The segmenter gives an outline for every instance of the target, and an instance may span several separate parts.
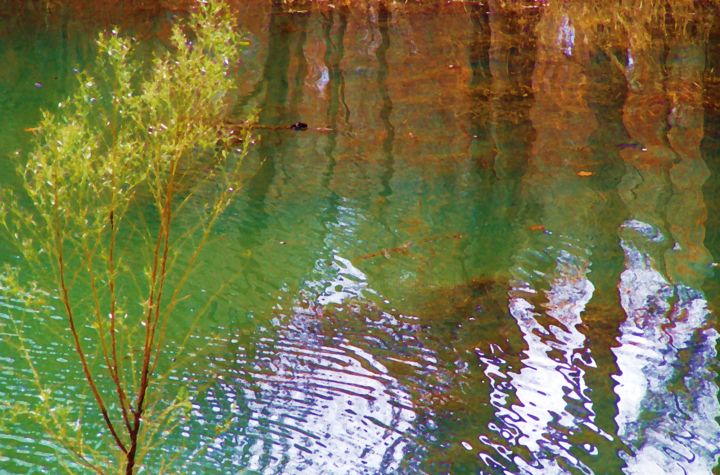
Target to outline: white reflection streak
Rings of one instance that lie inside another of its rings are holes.
[[[710,316],[705,299],[700,292],[683,285],[672,285],[654,268],[651,257],[624,239],[620,244],[625,252],[626,266],[619,283],[620,299],[627,318],[620,328],[619,347],[613,349],[619,369],[615,391],[618,397],[618,434],[635,452],[628,460],[627,473],[710,474],[720,452],[716,443],[720,438],[720,427],[715,419],[720,413],[714,374],[708,366],[717,358],[715,346],[718,336],[716,331],[705,326]],[[662,235],[650,225],[637,221],[628,221],[623,226],[625,231],[636,232],[647,242],[662,240]],[[669,387],[680,366],[686,366],[683,393],[675,393]],[[688,363],[679,362],[679,352],[689,350],[693,352]],[[698,336],[696,345],[691,340]]]
[[[248,390],[245,395],[250,411],[255,415],[250,423],[262,432],[260,417],[282,434],[270,434],[273,440],[270,445],[266,438],[258,438],[248,450],[252,453],[248,469],[267,470],[267,460],[279,461],[277,468],[283,473],[324,474],[386,473],[398,470],[406,444],[405,434],[411,430],[415,419],[411,398],[402,387],[371,354],[355,346],[339,335],[324,335],[311,330],[322,308],[308,310],[296,309],[292,323],[282,330],[277,340],[280,344],[272,356],[273,373],[258,382],[255,391]],[[317,301],[319,305],[340,304],[349,298],[360,296],[367,287],[366,276],[347,259],[335,255],[333,267],[338,274],[326,287]],[[326,346],[330,339],[333,346]]]
[[[527,346],[523,368],[517,373],[509,372],[510,382],[520,403],[507,407],[508,391],[496,383],[502,369],[490,359],[484,358],[487,374],[492,386],[491,400],[497,411],[497,418],[509,426],[500,429],[506,440],[514,445],[527,447],[534,455],[537,461],[527,461],[516,455],[512,460],[523,473],[566,473],[556,460],[557,456],[563,457],[577,468],[584,468],[579,460],[570,454],[570,444],[565,435],[552,426],[558,425],[571,430],[577,428],[578,420],[567,409],[567,398],[578,401],[583,405],[588,416],[586,423],[595,429],[593,422],[594,414],[589,400],[585,395],[587,388],[584,378],[584,371],[574,363],[574,357],[586,347],[585,336],[576,328],[582,323],[581,314],[594,293],[594,286],[586,277],[587,265],[566,251],[561,251],[556,263],[555,276],[550,283],[550,288],[546,293],[546,314],[558,322],[547,328],[538,322],[538,312],[529,299],[538,292],[524,281],[515,285],[510,289],[509,309],[521,330]],[[502,455],[503,448],[493,444]]]

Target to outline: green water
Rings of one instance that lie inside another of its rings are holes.
[[[626,31],[612,22],[613,12],[576,6],[525,4],[511,8],[475,3],[360,4],[352,8],[289,9],[255,0],[239,7],[239,19],[252,43],[244,52],[235,112],[259,111],[256,142],[246,163],[247,182],[219,224],[169,332],[169,347],[177,347],[188,324],[218,283],[230,282],[189,343],[190,357],[175,368],[166,396],[170,401],[182,386],[195,394],[191,418],[149,455],[147,474],[157,471],[162,457],[178,455],[187,473],[466,473],[712,473],[720,455],[716,314],[720,300],[720,23],[713,3],[696,11],[690,23],[640,10]],[[74,70],[92,64],[94,33],[105,26],[106,15],[76,17],[70,11],[46,19],[38,12],[4,16],[0,34],[0,151],[3,156],[2,186],[18,186],[9,156],[30,147],[28,128],[36,124],[42,108],[52,108],[74,88]],[[37,315],[25,320],[36,368],[55,389],[56,398],[73,402],[70,421],[83,420],[93,441],[94,414],[62,317]],[[7,473],[56,473],[60,468],[52,445],[36,425],[5,412],[0,430],[0,471]],[[26,367],[5,329],[0,354],[0,398],[9,402],[38,400]],[[155,47],[163,40],[172,13],[143,11],[114,19]],[[5,323],[27,310],[9,300],[0,316]],[[4,239],[1,262],[22,265]],[[286,128],[299,120],[310,125],[305,132]]]

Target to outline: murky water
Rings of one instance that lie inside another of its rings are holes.
[[[238,81],[237,116],[259,110],[258,142],[247,162],[248,182],[221,223],[176,323],[181,329],[218,281],[230,283],[188,345],[191,355],[171,376],[196,394],[191,421],[169,435],[148,461],[152,472],[161,455],[182,454],[182,471],[197,473],[472,473],[702,473],[717,471],[720,448],[717,340],[720,245],[720,27],[718,5],[670,2],[666,8],[650,2],[629,9],[564,3],[400,2],[290,8],[258,0],[241,4],[238,15],[251,40]],[[0,150],[5,155],[30,146],[27,128],[73,88],[74,69],[92,63],[94,31],[118,21],[152,43],[163,39],[173,14],[158,8],[79,16],[69,12],[45,18],[38,10],[3,18],[0,30]],[[0,429],[0,470],[9,473],[46,473],[60,469],[51,444],[29,421],[7,419]],[[59,388],[60,399],[83,398],[83,383],[62,331],[50,335],[45,328],[63,323],[38,317],[28,324],[38,369]],[[33,401],[27,368],[9,344],[0,348],[0,398]],[[4,186],[17,185],[9,165],[1,175]],[[8,301],[3,322],[22,309]],[[305,132],[286,128],[299,120],[310,125]],[[2,262],[18,261],[3,243]]]

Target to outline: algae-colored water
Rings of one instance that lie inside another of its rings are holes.
[[[187,473],[519,473],[714,473],[720,454],[717,340],[717,316],[720,293],[720,12],[715,4],[628,7],[556,2],[369,2],[286,6],[255,0],[236,6],[249,40],[238,77],[237,118],[257,109],[256,144],[247,160],[247,179],[233,206],[223,217],[170,332],[170,347],[177,345],[187,324],[219,282],[231,282],[190,340],[191,356],[175,369],[168,400],[182,387],[195,394],[191,419],[166,437],[146,462],[152,474],[164,456],[178,455]],[[118,22],[153,48],[160,47],[176,12],[160,6],[60,8],[49,14],[26,4],[0,16],[0,152],[3,156],[2,186],[19,186],[8,156],[31,147],[30,128],[74,88],[75,71],[93,63],[95,32]],[[56,388],[55,397],[86,409],[68,417],[92,425],[95,415],[61,318],[38,315],[25,321],[37,370]],[[36,425],[5,412],[0,427],[0,470],[4,473],[55,473],[60,467],[52,444]],[[0,355],[0,398],[7,402],[37,400],[27,369],[4,326]],[[24,309],[9,300],[0,316],[5,324]],[[22,266],[4,238],[0,261]],[[295,131],[286,126],[306,122],[309,130]]]

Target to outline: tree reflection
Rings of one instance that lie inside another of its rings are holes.
[[[508,295],[509,312],[521,332],[525,347],[520,367],[507,366],[500,355],[486,355],[481,359],[492,382],[491,402],[496,409],[495,421],[488,428],[496,435],[480,436],[496,451],[491,465],[524,473],[562,473],[567,466],[584,471],[590,470],[578,457],[578,450],[572,450],[572,439],[589,439],[578,434],[587,430],[600,434],[605,433],[595,425],[595,414],[585,378],[586,371],[596,366],[583,331],[582,313],[595,292],[589,277],[592,254],[591,237],[599,232],[589,221],[601,201],[601,196],[578,173],[590,166],[588,140],[598,123],[586,102],[587,86],[586,68],[589,63],[589,51],[584,41],[588,34],[575,17],[582,15],[582,9],[559,6],[549,6],[543,10],[537,26],[537,53],[532,79],[534,99],[530,115],[536,134],[527,171],[522,181],[522,192],[527,204],[527,218],[517,224],[529,234],[525,247],[518,252]],[[596,449],[589,444],[583,449],[591,452]]]
[[[620,327],[619,347],[614,349],[619,371],[615,391],[618,396],[617,433],[628,445],[627,472],[710,473],[720,454],[716,441],[720,439],[720,426],[715,419],[720,410],[712,361],[716,358],[717,332],[702,289],[711,257],[704,245],[706,211],[702,187],[709,174],[699,148],[703,136],[702,77],[704,67],[703,16],[689,22],[679,14],[670,26],[675,34],[657,37],[638,23],[630,40],[626,69],[630,89],[624,109],[624,121],[636,146],[628,148],[621,153],[628,166],[622,195],[629,209],[629,219],[622,225],[621,244],[625,254],[625,267],[618,285],[621,304],[628,318]]]
[[[322,17],[275,17],[274,62],[265,72],[264,122],[289,123],[295,106],[331,127],[329,134],[290,146],[272,133],[265,134],[267,169],[251,182],[247,193],[257,206],[247,218],[261,229],[270,229],[270,211],[291,215],[299,209],[280,200],[265,209],[262,201],[286,192],[294,179],[314,200],[297,222],[305,253],[291,291],[292,309],[276,310],[274,329],[238,351],[211,401],[219,407],[241,406],[245,423],[235,428],[239,460],[263,470],[353,471],[334,455],[341,450],[367,463],[368,471],[476,471],[522,473],[672,471],[707,472],[714,463],[717,426],[715,323],[706,294],[712,233],[706,200],[709,169],[700,152],[712,139],[703,136],[703,75],[707,24],[680,26],[681,8],[661,14],[656,3],[633,16],[631,10],[575,4],[473,2],[457,9],[451,23],[467,29],[451,40],[419,43],[400,34],[403,19],[433,17],[428,38],[442,29],[445,4],[370,2],[355,7],[321,9]],[[305,161],[281,185],[278,156],[297,150]],[[403,53],[441,59],[442,72],[417,71]],[[312,57],[313,30],[320,26],[324,57]],[[306,82],[313,64],[319,64],[321,85]],[[401,89],[433,90],[420,100]],[[449,58],[459,49],[462,65]]]
[[[213,318],[255,310],[250,324],[232,316],[223,350],[214,350],[217,376],[201,421],[213,421],[211,411],[238,415],[227,437],[212,439],[217,466],[292,473],[353,473],[352,461],[367,461],[357,472],[610,473],[641,471],[707,473],[713,464],[718,428],[715,311],[720,293],[716,267],[720,221],[718,167],[720,28],[715,5],[677,0],[615,3],[508,1],[428,2],[313,2],[253,0],[237,13],[258,33],[247,52],[261,77],[235,109],[257,108],[261,126],[238,208],[221,225],[223,233],[205,279],[238,278],[244,282]],[[66,62],[88,61],[91,53],[58,23],[49,32],[66,42],[47,53],[39,44],[31,57],[59,61],[49,69],[69,76]],[[12,74],[32,45],[0,50],[9,67],[0,76],[7,87],[21,87]],[[284,128],[301,119],[311,130],[296,133]]]
[[[258,122],[265,126],[276,126],[281,129],[297,120],[297,105],[300,100],[307,69],[303,50],[306,38],[305,31],[309,13],[301,12],[287,12],[281,0],[275,0],[270,15],[267,54],[262,80],[251,97],[261,91],[262,99],[257,106],[259,111]],[[287,130],[276,130],[269,129],[260,138],[260,144],[257,151],[260,166],[246,186],[249,200],[247,212],[268,219],[267,197],[283,159],[295,143],[287,138]],[[294,57],[298,66],[291,78],[291,60]],[[290,81],[294,79],[293,97],[290,99]]]
[[[391,14],[385,2],[381,0],[378,4],[377,23],[378,29],[381,37],[381,41],[376,51],[376,56],[378,65],[377,76],[377,82],[378,88],[381,98],[380,118],[385,129],[385,137],[382,144],[382,148],[385,159],[385,169],[381,176],[382,189],[379,196],[387,200],[392,194],[391,182],[394,174],[394,168],[393,145],[395,134],[395,129],[390,119],[393,108],[393,104],[388,90],[387,81],[387,77],[389,73],[389,68],[387,58],[387,53],[390,47],[389,27],[391,19]]]

